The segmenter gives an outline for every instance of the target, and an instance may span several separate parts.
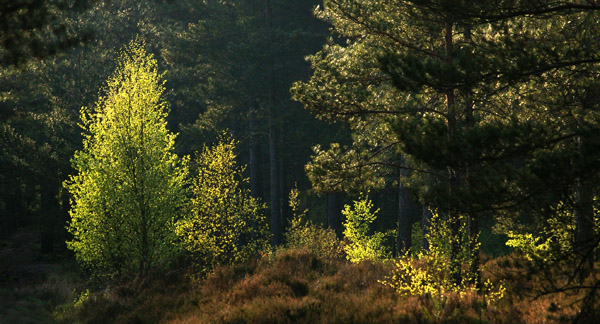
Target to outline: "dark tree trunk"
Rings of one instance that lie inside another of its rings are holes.
[[[58,184],[51,180],[46,180],[41,186],[41,206],[40,215],[41,237],[40,254],[50,254],[54,253],[55,234],[56,234],[55,228],[58,222],[60,207],[58,199]]]
[[[471,283],[474,284],[481,289],[480,256],[480,252],[479,248],[480,244],[480,236],[479,215],[473,214],[471,213],[468,217],[468,236],[469,242],[468,246],[469,254],[469,270]],[[465,92],[465,121],[467,129],[472,129],[475,125],[472,95],[471,89],[467,89]],[[471,186],[471,181],[473,181],[470,172],[471,165],[467,161],[465,164],[465,172],[466,186]],[[465,42],[470,43],[472,42],[471,26],[468,23],[464,28],[464,36]]]
[[[574,246],[575,252],[580,258],[582,262],[582,266],[579,273],[579,278],[581,282],[588,276],[593,269],[595,260],[593,251],[595,247],[594,228],[595,228],[593,204],[593,198],[594,198],[592,186],[589,182],[583,179],[577,179],[575,214],[575,242]]]
[[[272,245],[277,246],[283,243],[283,234],[281,220],[280,191],[280,187],[277,167],[278,165],[277,156],[276,139],[277,133],[275,121],[274,110],[275,106],[274,102],[275,100],[273,92],[273,78],[272,71],[268,71],[267,83],[268,101],[268,115],[269,137],[270,196],[271,208],[271,217]],[[265,32],[265,37],[268,45],[271,46],[272,42],[272,34],[273,24],[271,3],[270,0],[264,0],[265,20],[266,25]]]
[[[255,114],[257,102],[255,101],[250,104],[248,114],[249,140],[249,166],[250,180],[249,178],[250,186],[250,193],[252,197],[256,198],[259,196],[258,189],[258,150],[257,143],[255,137],[256,128],[255,125]]]
[[[328,227],[334,230],[338,236],[341,236],[341,210],[339,200],[339,193],[333,192],[329,192],[326,194],[327,202],[327,223]]]
[[[258,159],[259,155],[257,141],[255,137],[256,133],[255,119],[255,115],[257,108],[258,103],[255,99],[249,106],[248,111],[248,120],[249,142],[249,164],[248,162],[249,172],[250,196],[254,198],[259,198],[259,188],[258,183],[259,179],[258,172],[259,164]],[[252,233],[252,239],[255,238],[258,227],[256,221],[252,220],[251,226],[253,230]]]
[[[280,192],[279,192],[281,211],[281,216],[282,232],[287,228],[291,213],[287,199],[289,191],[286,185],[287,183],[285,163],[284,159],[283,154],[280,154],[279,163],[279,170],[280,174],[279,181],[279,186]],[[280,127],[281,132],[280,137],[280,143],[283,144],[283,131]]]
[[[460,224],[459,214],[453,208],[449,208],[448,213],[449,226],[451,232],[450,243],[451,247],[450,256],[450,276],[453,283],[459,285],[461,282],[461,263],[458,257],[461,249],[461,243],[459,238]],[[449,142],[452,143],[454,139],[456,130],[456,118],[455,96],[454,89],[450,88],[446,91],[447,119],[447,127]],[[448,20],[445,24],[445,57],[448,64],[452,64],[453,40],[453,22]],[[449,191],[449,198],[456,194],[459,188],[459,176],[457,172],[456,166],[448,165]]]
[[[424,252],[428,252],[430,247],[429,240],[428,242],[427,236],[429,232],[432,217],[432,213],[429,207],[425,205],[422,208],[422,242],[422,251]]]
[[[4,222],[5,232],[8,234],[12,234],[17,230],[19,222],[18,219],[23,216],[25,212],[22,206],[22,197],[21,193],[13,188],[10,189],[16,190],[9,193],[6,197],[6,205],[4,218]]]
[[[399,170],[397,190],[397,245],[396,249],[397,255],[402,255],[410,249],[412,245],[412,226],[416,219],[415,215],[418,209],[416,203],[411,199],[410,192],[403,182],[406,176],[408,176],[407,171],[404,167],[404,158],[401,156],[401,170]]]
[[[412,209],[411,202],[409,194],[408,189],[398,187],[398,209],[397,213],[398,217],[397,242],[397,254],[402,255],[410,249],[412,245]]]
[[[276,131],[274,125],[272,107],[269,107],[269,149],[270,171],[270,190],[271,212],[271,227],[273,236],[272,239],[272,245],[275,246],[282,244],[283,238],[281,219],[280,192],[277,164]]]

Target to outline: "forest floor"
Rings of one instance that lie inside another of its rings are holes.
[[[354,264],[338,259],[324,259],[302,250],[281,250],[248,263],[216,268],[206,279],[191,279],[187,270],[178,270],[91,291],[86,289],[86,281],[78,274],[70,257],[43,258],[39,257],[39,235],[31,232],[18,232],[5,241],[0,241],[0,260],[12,260],[0,263],[0,324],[71,324],[76,323],[149,324],[226,323],[528,323],[571,323],[578,309],[571,306],[571,299],[559,294],[537,298],[527,292],[536,278],[527,274],[527,269],[518,257],[508,256],[486,259],[483,277],[506,287],[505,297],[498,302],[491,303],[477,294],[449,294],[439,298],[428,296],[403,296],[381,283],[388,275],[393,264],[388,262],[366,262]]]
[[[485,265],[498,275],[483,274],[497,284],[502,282],[506,289],[505,297],[497,302],[491,302],[480,295],[472,293],[462,294],[450,293],[440,297],[424,296],[404,296],[380,282],[387,277],[393,264],[388,262],[364,262],[353,264],[343,260],[324,259],[302,250],[283,250],[249,263],[216,268],[206,279],[192,279],[184,272],[175,271],[141,281],[134,281],[82,295],[77,302],[57,314],[57,322],[61,324],[86,323],[108,323],[119,324],[142,323],[148,324],[253,323],[275,324],[290,323],[408,323],[434,324],[451,323],[513,323],[571,323],[577,311],[564,296],[557,295],[535,298],[526,291],[532,278],[526,276],[521,262],[511,257],[494,258]]]
[[[29,231],[18,231],[0,242],[0,293],[0,324],[39,324],[56,323],[51,313],[55,305],[63,302],[62,298],[71,294],[69,285],[65,285],[65,277],[59,278],[56,274],[65,266],[60,264],[61,259],[43,257],[39,254],[40,248],[40,233]]]

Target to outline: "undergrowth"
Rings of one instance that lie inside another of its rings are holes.
[[[369,261],[354,263],[341,259],[324,258],[303,249],[284,249],[260,259],[237,265],[217,267],[206,278],[193,280],[183,273],[175,272],[141,281],[135,281],[99,291],[81,293],[56,311],[58,323],[157,323],[180,324],[203,323],[561,323],[570,322],[578,312],[575,302],[579,295],[555,294],[538,297],[534,292],[544,279],[531,273],[526,259],[509,255],[484,262],[483,280],[495,283],[506,282],[505,298],[490,304],[479,294],[473,291],[467,293],[445,292],[443,300],[427,294],[419,296],[403,296],[390,287],[381,284],[394,266],[390,263]]]

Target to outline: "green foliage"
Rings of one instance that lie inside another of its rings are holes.
[[[304,249],[320,257],[329,259],[334,258],[339,258],[343,257],[342,242],[339,241],[333,229],[325,229],[305,218],[307,210],[300,212],[298,211],[300,203],[298,189],[295,188],[290,191],[289,198],[289,204],[292,210],[293,216],[288,230],[285,234],[287,245],[290,249]]]
[[[465,217],[460,215],[458,217],[460,224],[458,235],[452,233],[450,221],[451,220],[437,212],[432,212],[432,217],[430,221],[429,231],[425,234],[425,238],[429,241],[429,254],[435,255],[440,258],[448,260],[450,258],[452,245],[452,240],[464,241],[468,240],[467,233],[467,223]],[[468,259],[468,251],[465,244],[463,244],[459,256],[460,263],[466,262]]]
[[[168,131],[166,125],[168,106],[163,99],[164,82],[157,70],[157,61],[144,50],[144,42],[132,41],[121,53],[116,71],[108,80],[104,95],[99,98],[93,111],[82,109],[81,113],[82,127],[84,131],[83,150],[76,152],[72,162],[76,172],[64,185],[72,195],[70,215],[71,219],[68,228],[74,239],[66,243],[81,262],[99,276],[129,276],[135,274],[143,276],[151,269],[164,265],[168,262],[172,251],[173,226],[185,199],[184,189],[187,175],[187,159],[181,160],[173,151],[175,135]]]
[[[250,196],[249,190],[242,187],[250,180],[243,177],[244,167],[238,166],[235,160],[236,156],[235,151],[238,142],[226,135],[222,135],[218,143],[211,148],[205,147],[196,160],[198,169],[197,174],[193,180],[193,196],[189,204],[187,215],[176,224],[176,233],[186,250],[190,252],[196,264],[201,272],[205,272],[220,264],[230,264],[242,262],[268,248],[268,229],[264,212],[266,207],[259,199]]]
[[[292,89],[293,96],[322,119],[345,122],[353,133],[352,146],[334,145],[324,150],[318,147],[307,169],[311,181],[321,183],[315,187],[342,187],[379,184],[378,178],[390,184],[385,166],[401,166],[393,156],[400,152],[406,156],[406,166],[412,171],[406,184],[426,205],[447,210],[452,222],[453,237],[458,236],[458,213],[479,220],[484,215],[531,219],[545,214],[547,206],[567,200],[585,186],[589,192],[598,181],[597,163],[600,146],[596,135],[600,127],[597,78],[599,41],[590,37],[600,27],[597,7],[563,6],[550,2],[508,1],[499,6],[497,2],[481,1],[396,1],[342,0],[325,2],[315,10],[318,17],[331,24],[331,33],[345,41],[336,42],[333,37],[319,52],[308,57],[314,70],[311,79],[296,83]],[[578,242],[594,241],[585,225],[578,232]],[[459,267],[452,266],[455,282],[460,283]],[[453,238],[451,252],[458,255],[457,239]],[[364,131],[366,125],[375,131],[368,133]],[[452,263],[462,257],[453,254]]]
[[[95,0],[83,0],[67,1],[63,0],[51,1],[37,0],[25,1],[17,0],[2,3],[1,9],[0,36],[0,66],[21,65],[34,58],[45,58],[67,48],[74,46],[89,36],[81,33],[74,35],[67,32],[66,22],[61,19],[61,15],[67,12],[74,12],[81,15]]]
[[[345,205],[342,213],[346,218],[344,225],[344,237],[348,242],[344,247],[348,259],[352,262],[359,262],[365,260],[378,260],[390,258],[392,253],[390,248],[385,246],[385,242],[388,236],[394,236],[396,231],[389,231],[385,233],[379,232],[369,235],[370,225],[376,220],[379,209],[372,212],[373,205],[367,194],[354,202],[353,206]]]
[[[565,208],[564,204],[560,203],[555,210],[555,215],[542,221],[542,224],[538,225],[538,230],[535,234],[523,231],[519,232],[511,230],[507,231],[509,239],[506,243],[506,245],[514,248],[535,264],[539,266],[551,264],[565,259],[565,257],[573,253],[573,245],[575,238],[575,219],[573,211]]]
[[[462,280],[461,284],[456,284],[450,276],[452,267],[451,239],[466,240],[467,236],[466,225],[462,225],[460,229],[461,236],[457,237],[453,236],[450,227],[449,220],[440,216],[437,212],[433,212],[429,230],[425,236],[429,243],[429,251],[425,252],[422,251],[413,256],[408,252],[397,260],[391,273],[382,283],[393,288],[402,295],[429,295],[439,300],[444,298],[449,293],[457,293],[463,295],[476,292],[477,288],[472,284],[475,274],[468,273]],[[502,299],[505,288],[501,285],[495,287],[491,282],[487,281],[483,285],[483,293],[489,303]],[[469,253],[478,253],[479,244],[476,251],[469,251],[465,248],[469,244],[461,244],[464,248],[459,255],[459,264],[463,264],[469,261]]]

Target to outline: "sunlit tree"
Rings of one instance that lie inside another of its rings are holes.
[[[72,196],[70,213],[71,219],[68,228],[74,239],[67,244],[81,262],[99,274],[110,276],[125,277],[133,275],[144,276],[151,270],[166,263],[170,254],[173,226],[185,198],[184,190],[187,171],[186,160],[181,160],[173,151],[175,135],[167,130],[166,119],[169,107],[162,97],[164,90],[162,75],[158,73],[156,60],[144,48],[144,42],[132,41],[121,53],[116,71],[108,80],[104,93],[97,101],[94,109],[83,109],[81,115],[83,131],[83,150],[76,152],[72,162],[76,173],[64,184]]]
[[[189,210],[185,217],[176,224],[176,232],[183,244],[185,249],[189,252],[201,272],[207,271],[219,264],[230,264],[243,261],[260,251],[268,247],[268,228],[265,215],[266,205],[250,195],[250,190],[243,187],[249,182],[248,178],[243,177],[244,167],[237,165],[235,150],[237,142],[229,137],[223,136],[218,143],[211,148],[205,147],[196,160],[198,170],[193,182],[193,196],[189,204]]]

